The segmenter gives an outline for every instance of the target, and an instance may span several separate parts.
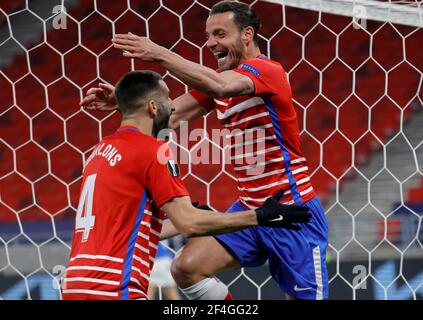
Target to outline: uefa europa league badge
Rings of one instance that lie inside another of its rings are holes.
[[[167,166],[168,170],[173,177],[178,177],[180,172],[179,167],[175,160],[171,159],[167,161]]]

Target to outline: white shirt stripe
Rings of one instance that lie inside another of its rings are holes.
[[[313,188],[311,185],[309,188],[301,192],[300,193],[301,197],[302,196],[306,194],[311,192],[312,190],[313,192]]]
[[[266,112],[259,113],[259,114],[247,117],[231,123],[230,124],[226,124],[223,126],[228,127],[232,127],[241,124],[245,122],[247,122],[251,120],[257,119],[265,116],[269,116],[269,114],[266,110]]]
[[[143,259],[135,255],[133,255],[133,258],[137,261],[141,263],[145,266],[149,268],[150,266],[149,262],[144,261]]]
[[[216,99],[214,99],[214,102],[219,105],[224,106],[228,106],[228,103],[226,103],[220,100]]]
[[[245,201],[252,201],[259,202],[263,202],[269,197],[263,198],[258,198],[244,197],[239,198]]]
[[[306,159],[304,158],[297,158],[299,159],[295,159],[290,162],[292,164],[296,164],[297,163],[306,161]]]
[[[150,217],[160,223],[164,222],[163,221],[163,220],[151,214],[153,213],[149,210],[144,210],[144,213],[150,216],[152,216]]]
[[[142,286],[140,282],[138,281],[139,280],[133,277],[132,278],[131,276],[130,281],[134,282],[140,286]]]
[[[149,241],[149,243],[150,247],[155,248],[153,249],[157,249],[157,245],[150,241],[149,240],[151,239],[148,236],[140,232],[138,232],[138,236],[144,239]]]
[[[71,294],[74,293],[79,293],[95,295],[112,296],[118,296],[118,292],[110,292],[94,290],[75,289],[69,289],[67,290],[63,290],[63,293]]]
[[[145,297],[147,297],[147,295],[142,291],[138,289],[132,288],[128,288],[129,293],[130,292],[139,293],[143,295]]]
[[[249,188],[237,188],[241,191],[245,190],[248,191],[252,192],[256,191],[260,191],[266,189],[271,188],[278,185],[287,184],[289,183],[289,180],[287,179],[279,181],[278,181],[265,185],[259,187]]]
[[[150,253],[148,249],[149,248],[146,248],[142,246],[137,243],[136,242],[135,247],[139,249],[143,252],[148,254]]]
[[[235,156],[231,156],[230,159],[233,160],[240,159],[244,158],[261,154],[273,151],[280,150],[280,148],[279,146],[275,146],[267,149],[256,151],[250,153],[237,155]]]
[[[280,169],[276,170],[262,174],[254,176],[243,178],[238,178],[238,181],[242,182],[245,181],[250,181],[259,179],[264,177],[268,177],[269,176],[278,174],[286,172],[285,171],[285,169]]]
[[[141,271],[141,270],[133,266],[132,265],[132,270],[137,272],[145,279],[149,281],[149,276]]]
[[[149,236],[143,233],[139,232],[138,231],[138,236],[146,240],[149,240]]]
[[[258,187],[252,188],[237,188],[242,191],[243,190],[252,191],[250,192],[258,191],[270,188],[275,186],[277,185],[286,184],[290,183],[288,179],[284,179],[284,180],[273,182],[273,183]],[[297,186],[309,181],[311,180],[309,179],[311,178],[307,177],[296,182],[296,184]],[[290,192],[292,191],[288,190],[284,193],[287,194],[292,193]],[[308,190],[308,189],[304,191],[302,192],[304,192]],[[302,195],[301,192],[300,195]]]
[[[96,271],[107,272],[116,274],[120,274],[123,272],[120,270],[116,269],[99,267],[95,266],[70,266],[72,267],[68,267],[67,270],[91,270]]]
[[[293,175],[297,174],[301,172],[307,171],[309,169],[307,168],[309,167],[305,166],[303,167],[302,167],[292,171],[292,172]],[[296,183],[299,184],[299,182]]]
[[[256,164],[247,165],[243,166],[235,167],[234,170],[237,171],[250,169],[254,169],[254,168],[272,163],[279,162],[283,162],[283,157],[282,157],[275,159],[271,159],[271,160]],[[304,161],[305,161],[305,158],[299,158],[301,159],[296,159],[290,162],[291,165],[297,163]],[[301,169],[303,171],[308,170],[308,168],[307,166],[294,170],[293,173],[295,174],[302,171],[296,171]],[[305,168],[307,169],[302,169]]]
[[[110,285],[119,285],[120,283],[119,281],[115,281],[99,279],[95,278],[79,277],[74,277],[70,278],[64,278],[64,281],[67,282],[83,282],[98,283]]]
[[[235,148],[237,147],[249,145],[264,141],[271,140],[276,140],[276,136],[275,135],[271,135],[273,136],[264,137],[252,140],[245,141],[235,144],[230,144],[229,146],[230,150],[231,148]]]
[[[304,177],[306,178],[301,179],[296,182],[296,185],[300,185],[310,181],[310,178],[308,177]]]
[[[236,105],[231,107],[228,109],[223,113],[218,110],[217,111],[217,115],[218,119],[225,119],[235,114],[246,110],[253,107],[264,104],[264,100],[260,97],[254,97]],[[224,105],[223,101],[221,105],[225,106],[225,103]]]
[[[289,182],[288,178],[279,182],[280,183],[276,182],[270,184],[254,188],[238,188],[239,190],[256,191],[262,190],[265,189],[270,188],[277,185],[289,183]],[[308,176],[298,181],[296,181],[296,185],[300,185],[311,180]],[[294,175],[301,172],[308,170],[308,167],[303,167],[296,170],[292,171],[293,176]],[[291,193],[291,190],[288,190],[284,193],[287,194]],[[308,191],[307,190],[303,191],[303,192],[307,191],[306,194],[312,190]],[[301,192],[300,195],[304,195]]]
[[[151,234],[152,234],[158,237],[160,237],[161,234],[155,230],[152,229],[150,230]]]
[[[309,188],[301,192],[300,191],[300,196],[302,196],[312,191],[313,191],[313,187],[311,185]],[[306,177],[308,178],[305,178],[299,181],[297,184],[297,185],[301,184],[299,182],[303,183],[309,181],[310,178]],[[288,190],[284,193],[286,194],[290,194],[291,192],[291,190]]]
[[[236,167],[234,167],[235,172],[236,171],[252,169],[262,166],[272,163],[281,162],[283,162],[284,158],[282,157],[274,159],[273,159],[263,162],[255,164],[248,165]]]
[[[258,126],[243,130],[241,129],[235,129],[228,135],[226,135],[226,138],[236,137],[237,136],[246,134],[252,132],[262,130],[273,127],[273,126],[270,122],[269,124],[263,125]]]
[[[151,224],[149,222],[145,221],[141,221],[141,225],[143,225],[149,228],[151,228]]]
[[[253,209],[257,208],[257,206],[253,206],[246,203],[245,201],[251,201],[263,203],[267,198],[257,198],[245,197],[241,197],[240,199],[243,204],[247,207]],[[289,200],[291,201],[283,201],[279,203],[284,204],[285,204],[289,205],[294,204],[294,200]]]
[[[123,261],[123,259],[109,256],[101,255],[95,255],[83,254],[79,254],[74,257],[70,259],[71,262],[77,259],[94,259],[94,260],[98,259],[105,260],[122,263]]]

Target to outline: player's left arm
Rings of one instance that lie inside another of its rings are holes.
[[[255,89],[253,81],[249,77],[234,71],[230,70],[219,73],[212,69],[194,62],[190,61],[175,53],[163,47],[158,45],[146,37],[140,37],[130,33],[128,34],[117,34],[113,40],[114,47],[123,50],[123,56],[133,58],[138,58],[144,61],[155,62],[159,63],[168,70],[180,80],[189,86],[213,98],[220,98],[247,95],[253,94]]]

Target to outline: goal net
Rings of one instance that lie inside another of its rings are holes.
[[[263,53],[280,62],[287,72],[300,127],[303,150],[307,159],[313,185],[325,207],[329,224],[329,245],[327,257],[331,299],[421,299],[423,295],[423,236],[422,225],[423,203],[423,55],[423,7],[420,1],[326,0],[277,0],[267,1],[249,0],[261,19],[260,46]],[[0,0],[0,299],[61,299],[57,280],[63,273],[68,260],[83,166],[93,147],[103,137],[115,131],[121,119],[117,113],[91,112],[81,110],[79,102],[89,88],[103,81],[114,85],[125,72],[137,69],[151,69],[163,74],[174,98],[189,89],[160,66],[124,58],[110,43],[114,34],[130,32],[143,35],[193,61],[215,68],[215,59],[205,45],[204,24],[214,0],[131,0],[123,1],[101,0]],[[220,128],[215,111],[181,129],[196,133],[183,141],[179,132],[173,141],[183,177],[193,199],[223,211],[238,198],[232,166],[224,160],[226,146],[212,139],[212,131]],[[225,272],[219,275],[238,299],[281,299],[282,295],[265,267]],[[180,249],[185,239],[177,238],[171,242],[171,251]],[[158,298],[165,298],[160,290]]]

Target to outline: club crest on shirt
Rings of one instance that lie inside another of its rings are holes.
[[[171,159],[167,161],[167,167],[170,173],[173,177],[178,177],[180,173],[179,167],[175,160],[173,159]]]

